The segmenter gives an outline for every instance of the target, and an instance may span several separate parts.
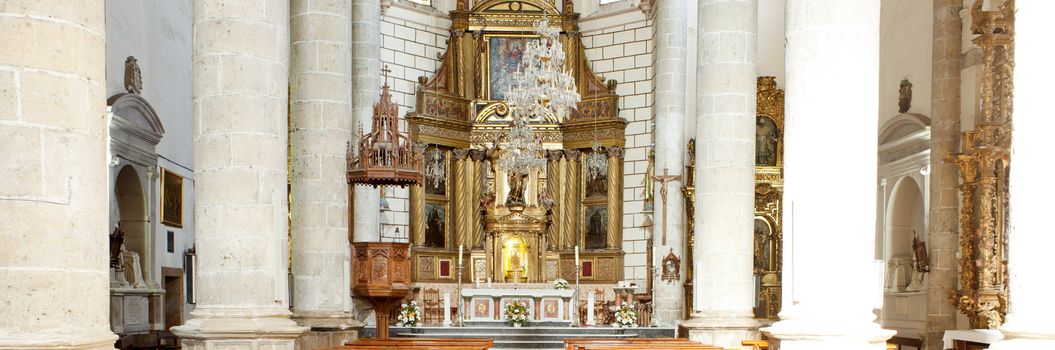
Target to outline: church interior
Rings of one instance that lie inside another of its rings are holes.
[[[0,349],[434,349],[669,349],[900,350],[1055,349],[1050,252],[1055,240],[1045,204],[1054,196],[1046,147],[1055,120],[1038,115],[1047,106],[1050,25],[1042,18],[1055,11],[1055,2],[1034,0],[53,0],[0,0],[0,114]]]

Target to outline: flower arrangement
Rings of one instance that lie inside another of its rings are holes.
[[[402,304],[400,308],[399,314],[397,317],[397,325],[404,327],[415,327],[420,321],[420,309],[416,301],[412,301],[408,304]]]
[[[637,327],[637,317],[636,313],[632,307],[627,303],[623,302],[615,314],[615,322],[614,326],[622,328],[633,327]]]
[[[553,283],[553,288],[559,290],[564,290],[571,289],[568,281],[563,279],[559,279],[554,280]]]
[[[505,314],[507,323],[515,327],[519,327],[528,322],[529,311],[526,304],[519,300],[515,300],[505,305]]]

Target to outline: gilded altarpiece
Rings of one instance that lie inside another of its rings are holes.
[[[782,242],[783,147],[784,115],[784,92],[777,88],[774,76],[758,77],[757,87],[755,193],[754,246],[754,272],[756,284],[756,301],[755,314],[757,318],[775,320],[780,309],[781,298]]]
[[[959,262],[959,290],[953,291],[950,297],[959,310],[966,315],[972,328],[997,328],[1002,324],[1007,311],[1008,275],[1007,271],[1008,197],[1008,181],[1010,158],[1014,55],[1014,0],[1006,0],[997,8],[990,11],[983,8],[983,1],[977,0],[971,8],[971,29],[977,36],[973,40],[983,51],[983,70],[980,119],[975,121],[975,129],[961,133],[959,153],[947,155],[949,161],[956,162],[960,171]]]
[[[588,283],[611,283],[623,279],[622,222],[622,159],[626,121],[618,116],[616,81],[604,81],[590,70],[578,28],[578,17],[569,1],[559,3],[561,8],[546,0],[487,0],[468,5],[466,1],[457,1],[457,9],[450,12],[452,24],[448,46],[440,67],[431,78],[419,77],[416,96],[417,110],[406,117],[411,138],[427,150],[441,150],[443,157],[431,158],[425,153],[426,185],[410,188],[410,212],[413,273],[414,282],[455,282],[459,246],[465,247],[463,281],[525,282],[548,282],[556,278],[575,280],[574,247],[580,247],[583,266],[581,280]],[[511,176],[495,164],[500,157],[511,120],[510,107],[503,99],[527,42],[538,37],[533,28],[542,19],[561,29],[560,39],[567,55],[566,64],[583,99],[565,120],[553,115],[535,116],[530,123],[544,146],[545,169],[523,176]],[[589,176],[583,161],[596,141],[609,166],[598,176]],[[443,195],[438,194],[439,187],[430,190],[430,181],[443,182]],[[430,160],[437,162],[431,173],[442,178],[430,178]],[[440,226],[444,228],[442,240],[437,236]]]

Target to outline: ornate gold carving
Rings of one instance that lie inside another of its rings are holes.
[[[982,96],[982,118],[974,130],[961,133],[959,153],[946,155],[948,161],[956,161],[961,179],[959,277],[960,289],[952,292],[949,299],[966,315],[973,328],[998,328],[1003,321],[1007,306],[1007,252],[1006,248],[1007,206],[1007,168],[1009,163],[1012,98],[1014,0],[1006,0],[996,11],[985,11],[982,0],[977,0],[972,7],[972,30],[980,35],[973,40],[982,49],[983,63]]]
[[[757,147],[768,146],[767,152],[775,151],[764,156],[760,153],[756,154],[755,181],[755,215],[754,270],[755,278],[761,281],[758,292],[759,307],[755,309],[755,316],[764,319],[776,319],[780,309],[782,235],[781,219],[782,215],[784,106],[784,92],[777,88],[774,77],[759,77],[757,81],[757,101],[758,128],[756,143]]]

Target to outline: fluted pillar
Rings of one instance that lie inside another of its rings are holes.
[[[0,161],[0,246],[5,247],[0,252],[0,305],[4,315],[0,319],[0,349],[112,349],[116,338],[109,325],[108,248],[107,160],[106,119],[104,0],[92,0],[60,4],[34,1],[7,2],[0,6],[0,41],[5,45],[0,57]]]
[[[289,319],[287,275],[287,108],[289,68],[289,2],[278,0],[232,2],[228,0],[194,0],[193,72],[195,201],[195,243],[198,261],[195,273],[197,304],[190,321],[171,330],[180,338],[185,349],[200,349],[230,346],[293,348],[295,339],[305,330]]]
[[[655,164],[654,173],[647,176],[681,175],[684,168],[684,152],[685,138],[684,131],[686,107],[687,2],[676,0],[659,0],[654,21],[656,27],[654,45],[656,58],[655,69],[655,128],[654,132]],[[656,181],[654,197],[656,217],[653,237],[655,250],[653,266],[662,266],[661,260],[671,252],[684,262],[684,201],[680,200],[682,180],[665,182]],[[657,280],[655,285],[654,312],[653,317],[660,325],[671,326],[683,318],[685,304],[683,284],[686,276],[680,276],[679,280],[669,281]],[[667,195],[665,202],[661,193],[665,188]],[[662,232],[665,220],[666,232]],[[679,271],[687,270],[682,266]],[[663,236],[667,239],[664,245]]]
[[[547,160],[547,188],[555,204],[552,209],[552,221],[549,227],[553,236],[551,248],[560,249],[565,248],[564,232],[562,224],[563,218],[564,206],[562,201],[564,197],[561,184],[562,186],[563,175],[561,171],[561,160],[563,157],[563,151],[559,150],[550,150],[546,152]]]
[[[623,200],[623,162],[625,151],[623,147],[609,147],[606,152],[607,156],[607,205],[608,206],[606,248],[609,249],[621,249],[621,236],[623,216],[622,206]]]
[[[351,6],[346,2],[337,2],[325,7],[318,0],[292,0],[291,7],[290,134],[291,164],[291,190],[290,201],[292,245],[292,272],[294,276],[293,317],[300,325],[310,327],[311,331],[302,339],[302,343],[337,346],[356,335],[349,330],[362,325],[347,310],[350,306],[346,304],[348,291],[346,266],[351,262],[348,235],[348,204],[346,176],[346,145],[351,140],[350,33],[348,22],[351,15]]]
[[[382,84],[380,50],[381,46],[380,21],[380,0],[349,0],[352,6],[351,29],[352,87],[353,135],[360,127],[366,133],[372,129],[373,106],[379,100],[380,90]],[[379,192],[377,188],[363,185],[355,185],[353,192],[353,218],[352,229],[355,242],[380,241],[380,229]]]
[[[754,184],[756,105],[757,0],[702,0],[698,3],[699,23],[698,29],[696,135],[695,207],[694,214],[696,233],[694,243],[693,316],[686,324],[691,340],[728,348],[739,348],[741,340],[758,338],[758,324],[753,315],[754,297],[753,257],[754,237]]]
[[[960,128],[960,67],[962,40],[962,22],[959,13],[963,5],[962,0],[934,0],[933,40],[932,109],[930,175],[930,198],[927,242],[929,251],[930,265],[927,305],[926,339],[928,348],[939,349],[942,345],[942,338],[946,330],[956,328],[956,307],[947,300],[948,290],[957,288],[957,260],[958,180],[956,163],[947,161],[944,155],[957,149]]]
[[[1042,117],[1050,104],[1046,85],[1050,84],[1044,73],[1048,71],[1045,55],[1050,45],[1050,20],[1045,16],[1055,10],[1055,2],[1019,0],[1016,4],[1015,19],[1015,53],[1011,164],[1009,189],[1010,231],[1008,235],[1009,311],[1005,324],[1000,328],[1005,338],[989,348],[995,350],[1055,348],[1055,329],[1051,325],[1052,305],[1050,301],[1050,265],[1041,262],[1050,260],[1050,249],[1055,243],[1055,236],[1050,224],[1050,211],[1043,204],[1055,195],[1055,190],[1050,184],[1051,157],[1045,145],[1050,144],[1050,131],[1055,127],[1055,119]]]
[[[878,304],[881,282],[874,274],[874,234],[877,164],[877,123],[846,123],[846,116],[874,115],[878,107],[879,29],[880,3],[873,0],[788,0],[786,4],[787,86],[785,137],[785,159],[783,296],[781,320],[765,330],[779,340],[781,350],[885,349],[885,341],[896,332],[880,329],[873,310]],[[834,159],[838,162],[838,174],[818,174],[817,169],[830,168]],[[837,124],[838,130],[819,137],[818,130],[831,130]]]

